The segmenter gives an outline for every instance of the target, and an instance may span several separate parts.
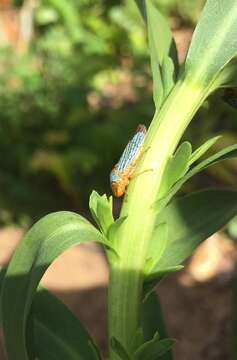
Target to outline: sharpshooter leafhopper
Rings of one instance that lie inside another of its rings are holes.
[[[124,195],[126,188],[129,183],[129,181],[133,174],[136,167],[137,162],[142,151],[145,138],[146,132],[147,131],[145,126],[140,124],[137,129],[135,134],[131,140],[130,140],[122,154],[122,155],[117,164],[115,165],[110,174],[110,181],[113,194],[117,197],[120,197]]]

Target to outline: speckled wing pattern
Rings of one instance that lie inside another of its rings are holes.
[[[139,125],[137,131],[132,139],[130,140],[121,156],[121,157],[119,161],[115,166],[118,172],[120,173],[124,173],[134,162],[139,155],[143,144],[145,139],[146,129],[144,125]]]
[[[146,132],[146,127],[143,125],[139,125],[135,134],[129,142],[124,150],[120,159],[116,165],[115,165],[110,174],[110,180],[111,186],[113,193],[117,198],[123,195],[125,191],[133,172],[135,171],[136,163],[142,150],[145,138]]]

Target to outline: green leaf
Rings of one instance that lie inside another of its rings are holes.
[[[42,289],[36,293],[33,304],[31,315],[34,326],[34,343],[36,356],[41,360],[91,360],[97,360],[101,359],[97,349],[92,339],[78,319],[73,314],[63,303],[52,294],[46,290]]]
[[[56,10],[64,20],[64,25],[66,29],[66,30],[73,40],[77,42],[77,41],[81,39],[82,35],[81,32],[83,31],[83,27],[81,26],[80,17],[75,4],[66,0],[49,0],[48,2],[50,6]]]
[[[222,136],[217,136],[208,140],[197,149],[193,152],[188,163],[189,167],[195,162],[209,150],[220,138]]]
[[[146,340],[151,340],[156,332],[158,331],[161,339],[167,337],[168,335],[166,329],[162,308],[160,303],[158,295],[154,292],[152,292],[146,299],[143,303],[142,306],[142,324],[144,335]],[[172,357],[171,353],[169,351],[169,357],[167,353],[167,358],[166,360],[173,358]]]
[[[185,71],[192,82],[198,81],[204,84],[212,82],[222,69],[237,53],[237,4],[236,0],[208,0],[204,8],[202,15],[194,33],[187,57],[185,67]]]
[[[198,245],[203,241],[221,228],[232,218],[237,214],[237,192],[220,190],[206,190],[190,194],[190,195],[175,200],[162,211],[158,216],[158,224],[166,222],[169,230],[168,243],[162,257],[151,271],[157,274],[167,268],[179,265],[188,257],[189,257]]]
[[[173,40],[171,31],[165,19],[154,5],[151,0],[147,0],[146,2],[142,1],[137,1],[138,6],[147,25],[149,46],[150,49],[151,65],[153,77],[153,96],[156,107],[158,110],[173,87],[175,83],[178,66],[177,53],[175,44]]]
[[[146,279],[145,277],[146,285],[144,288],[146,290],[144,291],[145,295],[150,294],[151,290],[153,290],[157,283],[165,276],[169,274],[177,272],[183,269],[185,267],[182,265],[178,265],[176,266],[164,267],[163,269],[159,269],[156,271],[155,272],[154,268],[149,271],[151,272],[146,273]]]
[[[158,212],[165,207],[175,194],[179,191],[183,184],[195,175],[211,166],[212,166],[224,160],[232,158],[237,156],[237,144],[233,145],[225,148],[213,155],[209,157],[195,166],[182,178],[176,183],[174,185],[168,193],[167,195],[157,201],[154,205]]]
[[[101,196],[95,191],[93,191],[90,197],[89,204],[90,209],[92,216],[102,232],[106,235],[109,227],[114,222],[113,215],[112,211],[113,211],[112,197],[111,196],[108,200],[106,195],[105,194]]]
[[[27,349],[26,340],[26,325],[34,295],[41,278],[46,270],[53,261],[56,258],[67,249],[75,245],[88,242],[95,241],[108,245],[101,233],[90,223],[83,217],[75,213],[64,211],[50,214],[44,217],[40,220],[32,227],[18,247],[10,262],[3,282],[1,302],[3,327],[6,349],[9,360],[19,359],[24,360],[29,360]]]
[[[167,267],[161,270],[159,269],[158,268],[157,272],[153,270],[146,274],[144,283],[143,284],[143,301],[147,301],[146,300],[154,290],[162,279],[163,278],[168,275],[179,271],[183,269],[185,267],[182,265],[177,265],[179,266]]]
[[[119,356],[121,360],[132,360],[132,359],[126,350],[120,342],[114,337],[112,338],[111,339],[111,346],[115,353]]]
[[[230,87],[233,88],[237,87],[237,58],[235,57],[222,69],[216,78],[212,85],[210,89],[210,93],[214,91],[215,89],[220,88],[226,88]]]
[[[146,8],[145,1],[147,0],[135,0],[135,1],[137,5],[137,7],[138,7],[142,17],[143,17],[144,21],[147,21],[146,12]]]
[[[148,0],[146,2],[147,21],[148,27],[148,36],[151,60],[151,64],[153,76],[153,94],[155,105],[158,110],[175,84],[175,67],[178,67],[177,54],[175,44],[173,40],[171,31],[164,17],[163,17],[155,6],[153,6],[152,1]]]
[[[148,34],[150,42],[151,49],[151,56],[154,56],[155,62],[161,66],[163,65],[169,55],[173,55],[176,51],[175,45],[173,40],[172,33],[166,20],[161,14],[156,6],[154,6],[152,0],[146,0],[146,8],[148,27]]]
[[[164,92],[164,100],[168,96],[174,86],[176,78],[175,73],[175,66],[173,60],[168,56],[166,56],[163,62],[161,69],[161,74]]]
[[[152,235],[152,241],[149,242],[147,254],[148,263],[146,268],[146,272],[150,270],[150,268],[154,266],[159,260],[162,256],[162,255],[165,250],[168,240],[168,227],[166,223],[162,223],[155,227],[155,228]]]
[[[156,10],[153,6],[150,1],[147,1],[146,4],[147,23],[148,33],[148,37],[150,52],[151,62],[151,66],[153,78],[153,97],[157,110],[161,107],[164,97],[164,91],[162,81],[160,68],[162,63],[162,52],[163,48],[160,52],[159,47],[156,40],[158,31],[157,26],[157,18],[156,16],[158,12]]]
[[[162,198],[171,188],[178,180],[184,176],[184,175],[188,170],[188,166],[190,157],[192,152],[192,148],[190,143],[188,142],[183,142],[179,147],[173,157],[169,160],[163,175],[162,182],[160,190],[159,195]]]
[[[143,331],[142,327],[139,327],[136,332],[131,342],[131,345],[129,347],[129,353],[133,354],[145,341],[143,333]]]
[[[134,360],[156,360],[160,358],[167,352],[171,349],[174,343],[174,339],[165,339],[159,340],[159,336],[155,335],[152,340],[149,341],[145,343],[135,352],[133,356]]]
[[[115,248],[116,248],[116,240],[118,240],[119,236],[119,231],[121,227],[127,218],[127,216],[125,216],[117,219],[111,224],[108,230],[108,238],[111,243],[113,243]]]

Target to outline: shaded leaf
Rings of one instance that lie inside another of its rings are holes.
[[[31,314],[34,326],[34,341],[36,356],[41,360],[91,360],[97,360],[101,359],[97,349],[92,339],[78,319],[73,314],[63,303],[52,294],[46,290],[42,289],[36,293]]]
[[[161,339],[168,337],[167,333],[161,305],[159,299],[158,295],[153,291],[146,299],[142,304],[142,316],[141,316],[144,335],[146,340],[151,340],[156,332],[158,331]],[[172,354],[169,350],[162,358],[162,360],[172,360]]]
[[[176,266],[166,267],[162,269],[159,269],[156,271],[153,269],[149,272],[146,273],[145,281],[143,284],[143,298],[145,302],[146,300],[154,290],[154,289],[160,281],[164,277],[172,273],[178,272],[179,271],[183,269],[184,267],[183,265],[180,265]]]
[[[145,342],[145,339],[143,333],[143,328],[141,327],[139,328],[138,328],[131,342],[131,345],[129,347],[129,353],[133,354],[137,349],[138,348]]]
[[[152,340],[149,341],[144,344],[133,354],[134,360],[156,360],[160,359],[163,355],[171,349],[174,343],[174,339],[164,339],[160,340],[159,338],[160,337],[155,335]]]
[[[123,346],[117,339],[113,337],[111,340],[111,346],[115,353],[119,356],[121,360],[132,360],[132,359],[126,350]]]
[[[19,245],[12,258],[8,267],[4,280],[2,290],[1,304],[3,317],[2,317],[6,351],[9,360],[21,359],[22,360],[28,360],[28,354],[26,342],[26,325],[34,295],[40,280],[46,270],[56,257],[72,246],[82,243],[96,241],[108,245],[101,233],[83,217],[71,212],[63,211],[50,214],[41,219],[33,226]]]
[[[190,194],[190,195],[175,200],[162,211],[158,216],[158,223],[166,222],[169,230],[168,243],[162,257],[151,271],[157,273],[169,267],[180,265],[186,258],[190,256],[197,246],[208,237],[217,231],[227,223],[233,216],[237,214],[237,192],[220,190],[206,190]]]

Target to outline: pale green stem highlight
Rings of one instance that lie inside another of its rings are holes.
[[[156,113],[147,135],[144,148],[145,150],[138,165],[134,179],[130,183],[126,199],[123,204],[121,216],[128,216],[121,228],[118,241],[118,246],[117,250],[120,257],[116,264],[114,264],[110,274],[109,297],[109,329],[110,337],[114,336],[126,347],[128,347],[140,321],[140,310],[144,273],[143,271],[146,259],[147,247],[153,231],[157,216],[157,212],[153,206],[158,197],[162,176],[166,165],[169,158],[173,153],[191,119],[203,101],[207,94],[206,89],[196,87],[184,81],[179,81],[159,113]],[[118,359],[116,355],[111,351],[110,356],[110,360]]]

